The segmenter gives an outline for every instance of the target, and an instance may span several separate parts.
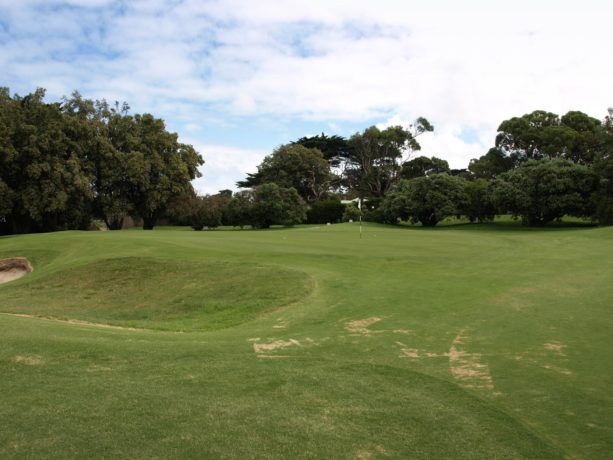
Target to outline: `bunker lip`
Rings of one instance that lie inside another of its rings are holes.
[[[32,272],[33,270],[32,266],[26,257],[14,257],[10,258],[0,259],[0,284],[6,283],[20,278]]]

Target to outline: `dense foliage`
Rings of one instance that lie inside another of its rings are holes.
[[[144,228],[152,229],[172,198],[191,189],[190,181],[199,175],[198,166],[204,163],[202,158],[191,145],[179,143],[177,134],[168,132],[163,121],[150,114],[129,115],[127,104],[111,106],[105,101],[93,101],[82,98],[78,92],[56,104],[44,102],[45,91],[41,88],[26,96],[10,95],[8,88],[0,89],[0,229],[0,233],[16,233],[87,228],[94,217],[104,220],[110,229],[120,228],[124,217],[129,215],[142,218]]]
[[[304,222],[323,223],[359,218],[393,224],[407,219],[431,227],[449,216],[465,216],[471,221],[491,221],[496,214],[511,213],[529,225],[539,226],[567,215],[586,217],[603,224],[613,224],[613,108],[602,121],[575,110],[562,115],[540,110],[501,122],[494,145],[485,155],[471,160],[466,169],[451,169],[446,161],[438,157],[409,156],[422,148],[416,138],[434,129],[426,118],[418,118],[410,127],[393,126],[383,129],[372,126],[349,137],[320,135],[302,138],[279,147],[264,159],[257,170],[236,185],[247,189],[234,194],[229,189],[212,196],[198,197],[189,181],[200,175],[198,168],[204,160],[191,145],[180,143],[177,134],[168,132],[163,121],[150,114],[129,114],[129,106],[85,99],[77,92],[59,102],[46,103],[42,88],[22,97],[0,88],[0,234],[88,228],[93,218],[103,220],[109,229],[119,229],[128,215],[142,220],[143,228],[152,229],[161,218],[197,229],[229,226],[266,228],[272,225],[292,225]],[[364,212],[341,204],[340,198],[369,202]]]
[[[361,216],[367,220],[390,223],[408,220],[430,226],[449,216],[464,216],[471,221],[485,222],[493,219],[496,214],[510,213],[521,218],[527,225],[538,226],[567,215],[586,217],[603,224],[613,224],[613,109],[609,111],[603,122],[578,111],[570,111],[564,115],[539,110],[503,121],[499,126],[494,147],[481,157],[472,159],[466,169],[452,169],[442,158],[421,156],[410,158],[410,153],[421,150],[416,137],[434,129],[426,118],[420,118],[406,129],[398,125],[383,129],[373,126],[346,139],[336,135],[328,136],[324,134],[303,138],[279,148],[260,165],[257,172],[237,184],[243,187],[251,187],[270,182],[282,187],[294,187],[309,205],[308,222],[336,221],[331,218],[319,217],[325,207],[333,207],[328,197],[368,199],[370,205]],[[361,215],[346,206],[340,216],[345,220]]]
[[[517,168],[504,174],[496,183],[494,189],[494,200],[499,209],[505,209],[513,214],[521,217],[523,221],[532,226],[540,226],[566,215],[585,217],[591,215],[591,208],[590,197],[596,187],[597,179],[595,175],[588,167],[574,163],[568,160],[554,159],[556,160],[529,160]]]
[[[451,216],[460,214],[460,210],[467,200],[463,185],[463,180],[445,173],[420,177],[410,180],[401,180],[382,204],[384,220],[393,224],[399,220],[409,220],[413,222],[419,222],[424,226],[434,226],[443,219]]]

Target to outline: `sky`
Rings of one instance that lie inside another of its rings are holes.
[[[613,2],[606,0],[433,0],[429,1],[363,0],[65,0],[0,0],[0,85],[23,96],[39,87],[47,89],[47,100],[54,101],[77,90],[86,98],[128,102],[133,113],[150,113],[165,120],[168,129],[179,134],[180,141],[194,145],[206,162],[193,186],[202,194],[231,188],[277,147],[305,136],[323,133],[348,137],[371,126],[408,125],[419,116],[427,117],[436,130],[418,137],[422,150],[411,154],[445,158],[452,168],[466,168],[470,159],[480,157],[493,145],[498,125],[505,119],[542,109],[562,114],[575,109],[601,119],[613,102],[610,20],[613,16]]]

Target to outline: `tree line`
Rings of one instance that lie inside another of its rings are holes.
[[[373,126],[346,139],[340,136],[320,135],[302,138],[278,148],[265,158],[258,169],[236,185],[249,190],[227,199],[228,206],[238,206],[239,202],[254,203],[260,188],[275,184],[280,191],[289,190],[298,194],[302,201],[294,200],[293,206],[302,205],[302,211],[292,213],[293,219],[275,220],[266,224],[293,224],[308,221],[313,223],[334,222],[359,216],[361,212],[356,208],[340,206],[340,198],[360,198],[366,203],[365,220],[394,224],[404,221],[419,222],[425,226],[433,226],[445,218],[465,216],[470,220],[482,222],[492,220],[496,214],[511,214],[531,226],[541,226],[567,215],[587,218],[604,225],[613,223],[613,108],[601,121],[578,111],[571,111],[563,116],[540,110],[504,121],[500,124],[494,145],[485,155],[471,160],[466,169],[451,169],[446,161],[437,157],[410,156],[421,149],[418,138],[423,133],[433,131],[433,126],[424,118],[419,118],[408,128],[397,126],[381,129]],[[262,226],[255,217],[248,224]],[[219,222],[231,225],[231,218]]]
[[[589,218],[601,224],[613,224],[613,109],[601,120],[573,110],[562,116],[541,110],[501,122],[492,148],[483,156],[472,159],[466,169],[451,169],[445,159],[415,155],[420,151],[419,137],[435,128],[422,116],[407,127],[394,126],[383,129],[372,126],[347,138],[326,134],[304,137],[277,148],[245,179],[237,183],[241,191],[224,190],[215,195],[197,196],[191,184],[204,160],[192,146],[179,142],[177,134],[168,132],[163,121],[150,114],[129,114],[129,105],[84,99],[77,91],[58,102],[46,103],[43,88],[25,96],[11,95],[5,87],[0,93],[0,234],[88,228],[92,219],[101,219],[109,229],[120,229],[126,216],[141,218],[145,229],[151,229],[162,218],[200,230],[224,225],[261,228],[277,225],[336,222],[360,218],[390,224],[409,221],[432,227],[449,216],[464,216],[473,221],[488,221],[498,214],[512,214],[532,226],[541,226],[567,215]],[[360,198],[365,205],[362,209],[340,201]]]
[[[178,135],[167,131],[164,121],[149,114],[129,114],[129,105],[84,99],[77,91],[58,102],[48,103],[44,101],[45,89],[39,89],[25,96],[11,95],[8,88],[0,88],[0,234],[20,233],[88,228],[93,218],[103,220],[109,229],[120,229],[125,216],[135,216],[141,218],[145,229],[152,229],[159,218],[165,214],[172,198],[192,189],[190,181],[200,175],[197,168],[204,163],[201,155],[190,145],[179,142]]]

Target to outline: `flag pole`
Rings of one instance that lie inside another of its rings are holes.
[[[359,215],[359,222],[360,236],[360,240],[362,237],[362,222],[361,203],[361,198],[358,198],[358,208],[360,212]]]

